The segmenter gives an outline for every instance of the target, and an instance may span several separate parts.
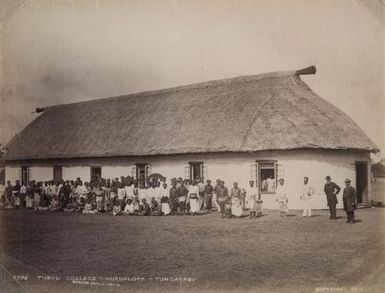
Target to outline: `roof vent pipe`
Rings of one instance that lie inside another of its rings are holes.
[[[298,75],[312,75],[316,73],[316,68],[313,64],[312,66],[301,69],[296,71],[295,74]]]
[[[35,111],[37,113],[39,113],[44,112],[45,108],[36,108]]]

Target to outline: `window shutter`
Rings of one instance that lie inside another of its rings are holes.
[[[282,164],[275,163],[276,180],[276,183],[280,178],[285,179],[285,174],[284,165]]]
[[[138,179],[137,176],[137,168],[135,165],[133,168],[132,166],[131,175],[132,177],[136,179]]]
[[[250,180],[256,181],[255,182],[258,186],[258,173],[257,175],[258,169],[258,163],[255,163],[250,165]]]
[[[26,183],[30,182],[30,169],[28,166],[26,169],[26,180],[25,184],[28,184]]]
[[[18,179],[21,183],[22,181],[22,167],[18,168]]]
[[[185,166],[184,171],[184,179],[192,179],[190,178],[191,174],[190,169],[191,171],[191,167],[192,166],[189,165]]]
[[[201,164],[200,167],[200,177],[201,177],[200,179],[204,180],[205,176],[207,176],[206,173],[207,173],[207,169],[205,165],[203,164]]]
[[[147,177],[151,175],[152,173],[152,166],[153,165],[149,164],[145,166],[146,170],[145,168],[146,173],[145,176]]]

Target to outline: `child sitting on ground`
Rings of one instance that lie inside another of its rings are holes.
[[[97,213],[97,212],[96,208],[95,210],[93,204],[89,198],[87,198],[86,201],[83,212],[85,214],[93,214]]]
[[[156,198],[152,198],[151,203],[151,208],[150,206],[151,211],[151,215],[156,216],[162,215],[161,214],[161,205],[158,203],[159,202],[154,199]]]
[[[79,197],[79,199],[76,210],[74,211],[81,213],[83,212],[85,204],[85,200],[84,197]]]
[[[116,201],[114,206],[113,209],[113,216],[116,216],[121,215],[121,205],[119,204],[122,204],[118,201]]]
[[[138,199],[134,199],[133,202],[134,210],[134,214],[137,215],[140,213],[140,203]]]
[[[133,215],[134,213],[134,205],[132,199],[128,199],[124,209],[123,214],[128,215]]]
[[[66,212],[75,212],[77,208],[77,202],[75,197],[71,197],[70,200],[71,201],[67,204],[66,208],[62,209]]]
[[[60,209],[59,201],[57,195],[54,195],[51,201],[51,203],[49,207],[50,210],[53,211],[59,211]],[[39,208],[40,210],[40,207]]]
[[[150,207],[146,200],[147,199],[142,199],[142,202],[140,206],[139,215],[143,216],[147,216],[150,215]]]

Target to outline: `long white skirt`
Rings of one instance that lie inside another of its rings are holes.
[[[26,207],[28,208],[32,208],[33,206],[33,202],[32,198],[28,197],[26,197]]]
[[[191,213],[195,213],[199,211],[200,207],[199,204],[199,200],[196,198],[190,198],[190,211]]]
[[[171,210],[170,212],[170,207],[168,203],[162,203],[161,208],[162,211],[164,215],[166,215],[170,214]]]
[[[238,204],[232,204],[231,209],[232,214],[237,217],[240,217],[241,216],[243,211],[242,210],[242,205],[241,205],[237,203]]]

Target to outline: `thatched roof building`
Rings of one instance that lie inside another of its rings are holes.
[[[46,107],[43,113],[12,139],[7,148],[6,160],[95,157],[165,155],[191,153],[235,152],[254,152],[264,150],[317,149],[377,151],[377,147],[364,133],[356,123],[340,110],[313,92],[301,79],[298,71],[270,73],[205,82],[191,85],[76,103]]]

